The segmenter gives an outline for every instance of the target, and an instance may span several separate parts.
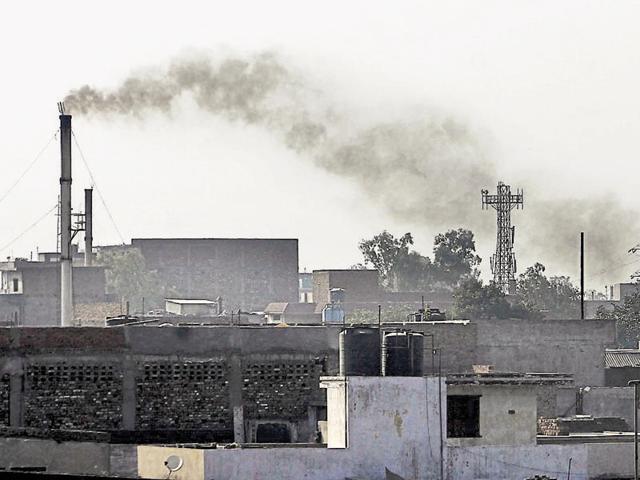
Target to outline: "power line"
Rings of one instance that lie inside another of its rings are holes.
[[[0,252],[5,250],[12,245],[21,238],[29,231],[39,224],[43,220],[52,212],[58,207],[58,204],[55,205],[33,223],[25,229],[13,239],[0,247]]]
[[[42,156],[52,142],[57,136],[57,130],[37,154],[35,157],[21,174],[14,182],[0,197],[0,203],[6,199],[7,197],[26,175],[32,168]]]
[[[79,153],[82,160],[87,170],[91,180],[93,188],[95,188],[109,218],[123,245],[126,243],[114,219],[98,186],[96,181],[83,153],[76,136],[75,132],[72,129],[72,134],[74,141]]]

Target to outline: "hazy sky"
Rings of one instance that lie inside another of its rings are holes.
[[[582,198],[607,198],[607,208],[626,207],[619,231],[587,232],[587,238],[625,238],[606,254],[616,259],[605,268],[587,269],[588,285],[599,289],[606,283],[625,281],[640,263],[625,251],[640,240],[634,236],[637,230],[640,121],[640,2],[537,1],[427,2],[277,2],[174,2],[167,8],[158,2],[16,2],[4,7],[0,41],[3,101],[0,148],[0,198],[57,130],[56,101],[83,84],[112,88],[133,72],[161,68],[176,57],[196,51],[215,57],[250,55],[267,50],[275,52],[330,104],[352,115],[354,123],[415,116],[425,109],[452,115],[473,129],[497,171],[489,190],[500,180],[525,189],[525,202],[541,202],[546,197],[563,200],[571,210],[580,209]],[[436,228],[422,222],[397,220],[352,181],[318,169],[260,128],[227,121],[197,110],[187,101],[169,116],[152,115],[137,119],[74,118],[74,131],[124,240],[134,237],[287,237],[300,238],[300,268],[343,268],[360,261],[357,242],[386,228],[395,233],[414,232],[418,251],[430,253]],[[0,248],[9,243],[55,204],[59,187],[59,147],[54,140],[36,165],[0,204]],[[527,207],[512,214],[517,227],[516,248],[520,270],[540,259],[551,273],[577,275],[579,222],[575,226],[575,257],[558,260],[540,244],[526,249]],[[50,215],[0,254],[21,256],[55,248],[55,217]],[[489,232],[476,235],[485,273],[494,247],[494,213],[481,211],[478,191],[477,214]],[[96,195],[94,237],[97,245],[121,242]],[[74,152],[74,208],[81,209],[82,190],[91,183],[78,152]],[[560,201],[547,214],[559,215]],[[587,266],[599,262],[587,255]]]

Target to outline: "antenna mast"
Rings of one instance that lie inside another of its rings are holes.
[[[496,252],[491,258],[491,270],[493,274],[495,283],[507,294],[515,294],[515,284],[516,262],[513,247],[515,232],[515,227],[511,227],[511,212],[512,208],[520,209],[523,205],[523,193],[522,189],[517,189],[515,194],[511,194],[511,187],[502,182],[498,182],[496,195],[490,195],[487,189],[481,190],[482,198],[482,208],[487,210],[490,206],[497,211],[497,231]]]

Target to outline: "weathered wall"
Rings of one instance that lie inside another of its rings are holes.
[[[480,437],[474,438],[448,438],[447,443],[454,446],[509,445],[533,445],[536,441],[536,388],[529,386],[502,386],[448,385],[448,395],[480,395]]]
[[[379,302],[383,295],[378,283],[378,270],[358,270],[351,269],[347,270],[313,270],[313,297],[315,302],[321,307],[330,302],[330,298],[329,293],[331,288],[341,288],[345,290],[345,303],[358,302]]]
[[[585,445],[533,445],[512,447],[502,446],[457,447],[447,448],[446,471],[446,480],[509,480],[530,478],[536,475],[545,475],[551,478],[566,478],[568,466],[568,458],[572,459],[571,478],[583,480],[588,479],[588,453]]]
[[[0,438],[0,468],[5,469],[20,467],[47,467],[47,473],[58,473],[88,475],[110,475],[110,445],[106,443],[84,442],[60,442],[52,440],[13,438]]]
[[[22,298],[23,310],[20,324],[24,326],[54,326],[60,324],[60,264],[55,262],[51,263],[21,262],[15,266],[22,272],[23,290]],[[84,267],[74,266],[72,275],[73,283],[73,297],[74,303],[83,304],[101,302],[105,302],[106,298],[105,292],[106,284],[104,268],[100,266]]]
[[[477,363],[490,364],[495,365],[496,371],[531,372],[554,372],[574,374],[576,385],[604,385],[604,350],[615,344],[615,325],[613,321],[590,320],[489,320],[477,321]]]
[[[86,429],[234,431],[234,409],[241,408],[239,429],[249,429],[253,420],[282,420],[297,423],[298,441],[307,441],[315,437],[314,408],[325,403],[319,388],[319,375],[337,371],[337,330],[310,327],[302,337],[299,330],[268,327],[214,327],[188,328],[123,327],[119,328],[32,328],[0,329],[0,398],[0,421],[11,425],[44,428]]]
[[[587,392],[583,392],[583,413],[596,417],[620,417],[626,420],[627,424],[632,427],[633,425],[633,412],[634,396],[633,387],[593,387]]]
[[[298,241],[294,239],[132,239],[132,246],[140,250],[149,269],[156,270],[162,283],[175,290],[179,298],[214,299],[221,295],[225,310],[262,310],[269,302],[298,302]]]

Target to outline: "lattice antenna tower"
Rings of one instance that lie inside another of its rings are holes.
[[[485,189],[481,191],[482,197],[482,208],[488,210],[490,206],[497,211],[497,231],[496,252],[491,258],[491,270],[496,284],[507,294],[515,293],[515,284],[516,262],[513,246],[516,228],[511,225],[511,210],[523,208],[523,193],[522,189],[517,189],[515,195],[511,191],[511,187],[502,182],[498,182],[496,195],[491,194]]]

